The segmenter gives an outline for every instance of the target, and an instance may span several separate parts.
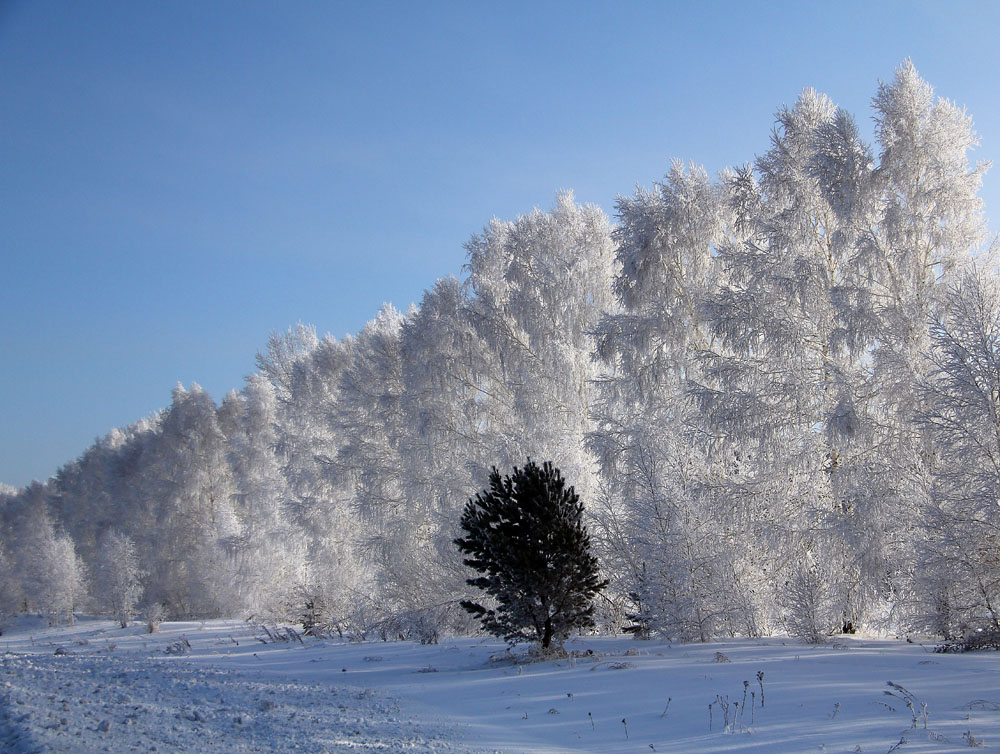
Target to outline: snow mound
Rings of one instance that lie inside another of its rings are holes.
[[[455,740],[455,732],[440,724],[420,725],[401,719],[396,701],[375,690],[247,677],[241,673],[194,666],[182,662],[94,655],[21,655],[6,653],[0,656],[0,750],[20,754],[39,752],[201,752],[205,754],[302,750],[316,752],[470,752]]]

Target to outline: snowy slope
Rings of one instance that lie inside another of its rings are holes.
[[[813,647],[776,639],[677,645],[610,638],[578,639],[570,643],[571,658],[523,665],[495,641],[461,639],[425,647],[411,643],[344,643],[311,639],[262,643],[263,633],[239,622],[171,623],[152,636],[137,627],[122,630],[105,621],[87,621],[73,629],[43,630],[24,625],[0,639],[4,716],[0,738],[10,751],[233,751],[281,751],[558,752],[889,752],[965,751],[973,743],[1000,752],[1000,654],[939,655],[928,647],[894,640],[850,639],[835,647]],[[912,714],[903,691],[886,684],[891,681],[911,693]],[[728,729],[723,702],[730,704]],[[184,654],[166,654],[168,646]]]

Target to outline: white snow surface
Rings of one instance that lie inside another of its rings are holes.
[[[935,654],[932,643],[850,637],[820,647],[778,638],[679,645],[626,638],[577,638],[566,644],[571,656],[530,663],[523,648],[509,654],[502,642],[461,638],[425,646],[409,642],[348,642],[310,638],[263,642],[264,630],[239,621],[175,622],[150,635],[139,624],[123,630],[107,620],[85,619],[72,628],[49,629],[24,618],[0,637],[0,752],[485,752],[563,754],[582,752],[940,752],[969,750],[970,745],[1000,752],[1000,653]]]

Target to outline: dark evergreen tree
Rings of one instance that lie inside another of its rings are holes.
[[[461,603],[466,610],[480,619],[485,630],[514,644],[520,640],[536,641],[543,651],[567,638],[573,629],[593,626],[593,598],[608,582],[600,580],[596,558],[590,553],[590,540],[582,520],[583,506],[572,486],[567,488],[559,470],[547,462],[541,468],[529,459],[525,467],[502,479],[496,468],[492,471],[489,488],[468,501],[460,523],[467,536],[454,541],[467,557],[463,562],[483,574],[466,582],[485,591],[496,604],[492,609],[468,600]]]

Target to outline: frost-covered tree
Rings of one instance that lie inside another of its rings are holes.
[[[923,521],[926,528],[916,572],[916,625],[950,638],[984,626],[1000,631],[1000,513],[996,507],[1000,494],[1000,290],[996,274],[971,266],[944,297],[944,308],[931,327],[932,346],[929,375],[924,379],[919,424],[931,433],[935,452],[934,480],[931,504],[927,507]]]
[[[49,486],[35,482],[24,489],[4,506],[4,539],[8,549],[6,556],[17,583],[8,586],[12,593],[23,597],[23,603],[19,607],[45,616],[51,625],[74,623],[74,611],[86,595],[85,566],[77,556],[71,538],[54,523],[47,507]]]
[[[11,530],[11,525],[9,521],[11,510],[16,504],[18,490],[8,485],[0,484],[0,633],[5,627],[8,619],[20,611],[22,604],[21,586],[13,558],[10,553],[10,546],[6,541]]]
[[[236,490],[234,508],[240,531],[228,541],[229,554],[233,558],[240,604],[249,615],[288,618],[293,612],[293,597],[296,587],[304,582],[305,551],[304,544],[288,521],[288,488],[278,455],[277,420],[277,402],[273,385],[261,375],[251,375],[241,395],[230,394],[220,408],[220,414],[231,414],[232,427],[227,431],[228,456]]]
[[[904,546],[889,548],[898,573],[916,573],[915,548],[927,533],[916,526],[921,508],[930,502],[933,479],[939,473],[926,424],[913,421],[926,410],[920,385],[933,367],[927,358],[933,344],[928,323],[941,317],[949,287],[955,283],[956,275],[984,237],[982,203],[977,194],[986,166],[971,166],[967,154],[978,142],[968,115],[953,103],[936,97],[908,60],[897,70],[892,83],[881,85],[873,102],[881,158],[875,175],[879,201],[876,219],[859,239],[863,272],[873,281],[868,308],[874,321],[869,392],[876,396],[875,430],[868,444],[878,451],[871,472],[858,485],[866,499],[881,498],[877,513],[867,517],[866,529],[881,532]]]
[[[842,291],[858,284],[853,272],[858,232],[871,212],[871,158],[850,117],[822,95],[806,89],[792,108],[779,110],[771,149],[756,161],[755,170],[741,169],[728,180],[736,233],[718,247],[719,261],[727,270],[727,279],[704,307],[716,344],[702,355],[707,382],[696,390],[709,428],[724,435],[734,450],[734,463],[719,481],[753,506],[749,519],[764,538],[753,545],[772,559],[768,574],[771,584],[800,577],[795,571],[781,575],[775,565],[809,559],[838,564],[826,570],[838,579],[841,612],[827,630],[859,621],[859,612],[881,591],[871,583],[884,573],[883,563],[874,560],[871,574],[862,575],[859,548],[846,543],[857,530],[851,515],[860,513],[845,482],[863,458],[856,457],[854,441],[863,430],[865,338],[851,329]],[[780,593],[765,588],[766,602],[780,600]]]
[[[614,233],[620,270],[613,286],[620,310],[607,312],[597,328],[597,354],[605,371],[593,411],[597,423],[588,440],[601,461],[602,483],[597,515],[600,548],[619,597],[631,594],[647,613],[647,629],[675,636],[708,638],[723,622],[727,606],[740,604],[728,591],[740,582],[726,566],[727,558],[721,522],[704,491],[709,462],[694,405],[687,396],[689,384],[698,381],[700,370],[695,353],[711,346],[711,336],[700,310],[717,277],[714,249],[726,236],[727,216],[722,189],[699,168],[687,169],[678,161],[661,183],[618,200],[619,226]]]
[[[400,333],[405,317],[390,305],[385,305],[376,318],[368,323],[355,340],[350,364],[341,377],[338,405],[338,427],[344,436],[338,459],[342,472],[350,476],[355,486],[356,504],[362,513],[373,518],[398,512],[404,504],[401,492],[399,445],[405,429],[401,424],[402,364],[400,349]]]
[[[874,100],[881,152],[878,165],[850,117],[812,89],[779,113],[771,149],[751,166],[724,175],[720,185],[676,165],[662,185],[619,203],[620,228],[616,233],[622,270],[616,287],[622,312],[605,317],[598,331],[598,353],[605,367],[591,443],[600,455],[604,484],[600,541],[618,561],[646,616],[682,634],[709,635],[714,631],[755,631],[790,622],[773,608],[783,601],[784,584],[825,577],[823,604],[811,612],[831,630],[883,618],[910,566],[916,516],[930,486],[927,448],[911,422],[920,399],[915,384],[926,368],[927,323],[951,271],[981,235],[977,189],[981,170],[969,168],[965,152],[976,142],[964,114],[933,95],[908,62]],[[785,607],[795,611],[815,589],[802,589]],[[651,612],[658,603],[665,613],[655,620]]]
[[[77,558],[72,541],[66,534],[56,532],[50,524],[43,524],[23,546],[27,551],[22,556],[19,566],[28,569],[23,576],[25,585],[23,590],[29,601],[29,607],[46,616],[50,625],[73,625],[75,621],[74,611],[85,592],[84,564]]]
[[[148,530],[135,533],[136,542],[144,558],[143,568],[147,573],[147,600],[164,604],[171,616],[180,617],[231,614],[236,609],[235,568],[226,546],[239,531],[234,505],[235,486],[226,454],[226,439],[219,425],[215,403],[196,383],[189,390],[180,385],[174,389],[172,404],[163,416],[155,448],[146,458],[144,493],[155,501],[151,513],[153,520]]]
[[[953,273],[984,238],[981,198],[977,197],[986,165],[970,166],[967,153],[979,143],[969,116],[952,102],[934,97],[933,88],[921,79],[909,60],[897,69],[893,82],[881,84],[873,103],[881,153],[877,175],[880,203],[877,221],[860,240],[867,268],[877,282],[870,305],[876,324],[875,367],[882,391],[897,418],[897,427],[907,427],[915,409],[915,383],[927,370],[923,357],[930,345],[927,320],[937,314]]]
[[[493,457],[503,466],[511,466],[526,456],[547,457],[574,478],[587,498],[594,485],[594,464],[584,445],[584,436],[590,428],[589,411],[597,371],[591,357],[593,346],[592,332],[603,312],[614,305],[611,292],[615,252],[606,215],[597,207],[577,205],[569,192],[558,195],[551,212],[536,210],[513,221],[494,220],[468,242],[467,283],[470,290],[470,315],[476,331],[488,346],[487,358],[482,365],[483,387],[493,411]]]
[[[401,330],[406,318],[390,305],[385,305],[376,318],[368,322],[352,343],[350,361],[341,375],[334,422],[339,438],[337,456],[330,460],[330,470],[349,491],[352,516],[358,517],[357,544],[377,576],[377,589],[368,591],[367,599],[379,603],[383,615],[409,607],[409,591],[406,586],[414,576],[405,568],[412,555],[412,543],[422,527],[421,511],[413,509],[403,490],[402,447],[409,430],[404,421],[402,399],[404,389],[402,375]]]
[[[101,464],[92,471],[106,485],[103,493],[106,507],[95,510],[86,505],[81,506],[90,510],[94,522],[92,536],[90,525],[78,526],[71,523],[67,525],[75,541],[80,541],[81,554],[89,563],[95,560],[93,549],[99,543],[101,534],[110,528],[118,529],[137,541],[155,525],[155,486],[153,478],[156,453],[161,432],[162,413],[158,413],[125,427],[112,430],[95,445],[102,447]],[[60,475],[56,482],[62,496],[77,500],[81,494],[75,490],[71,492],[62,484]],[[65,516],[60,513],[60,520],[65,521]],[[92,493],[85,492],[92,501]]]
[[[273,386],[278,400],[287,403],[293,400],[299,378],[298,371],[302,364],[319,345],[319,340],[315,328],[301,322],[282,333],[272,332],[269,337],[265,351],[257,354],[256,363],[261,373]]]
[[[20,611],[23,599],[13,560],[8,554],[8,547],[0,536],[0,634],[5,630],[8,620]]]
[[[978,171],[969,169],[965,152],[975,143],[967,118],[951,104],[935,99],[908,62],[874,99],[880,154],[877,166],[847,115],[808,89],[792,109],[781,111],[772,149],[731,183],[738,242],[719,245],[719,257],[729,276],[707,309],[720,345],[704,360],[709,381],[698,393],[709,425],[743,446],[741,461],[767,507],[771,533],[788,532],[782,548],[825,564],[840,612],[828,629],[878,620],[887,610],[912,556],[914,514],[927,498],[929,455],[912,422],[918,403],[917,379],[926,369],[927,323],[952,269],[979,239]]]
[[[522,640],[534,641],[544,653],[555,642],[559,647],[572,631],[593,626],[593,598],[608,583],[600,579],[597,561],[590,551],[589,537],[583,522],[584,507],[573,487],[567,487],[559,471],[548,462],[540,467],[529,459],[525,466],[502,478],[494,467],[488,488],[470,499],[462,515],[461,526],[465,535],[454,542],[466,556],[465,564],[483,574],[466,582],[484,591],[493,602],[488,607],[473,601],[462,601],[462,607],[481,620],[484,629],[513,643]]]
[[[110,530],[102,536],[95,572],[94,584],[104,607],[119,624],[125,629],[132,618],[143,591],[141,580],[142,573],[135,544],[130,537],[118,531]]]
[[[266,352],[258,355],[258,366],[275,388],[277,453],[288,490],[287,507],[288,520],[305,547],[301,580],[291,591],[300,613],[309,602],[317,630],[328,629],[358,633],[372,621],[373,570],[362,554],[363,524],[355,505],[354,482],[337,460],[346,437],[340,426],[341,380],[353,361],[354,338],[316,337],[313,329],[300,326],[280,335],[271,335]]]
[[[64,533],[56,535],[47,548],[48,556],[41,564],[37,577],[40,588],[39,595],[39,603],[48,617],[50,625],[62,623],[72,626],[75,622],[75,610],[87,592],[86,567],[76,554],[72,539]]]
[[[488,476],[488,459],[492,455],[497,405],[493,402],[484,368],[488,361],[487,345],[472,325],[465,289],[456,278],[444,278],[424,293],[418,310],[403,324],[401,348],[404,387],[401,406],[407,431],[402,448],[403,488],[415,526],[406,571],[410,594],[429,606],[441,606],[432,612],[446,619],[449,628],[461,628],[468,621],[464,611],[445,609],[463,587],[466,571],[452,542],[458,531],[458,523],[468,491],[484,485]]]

